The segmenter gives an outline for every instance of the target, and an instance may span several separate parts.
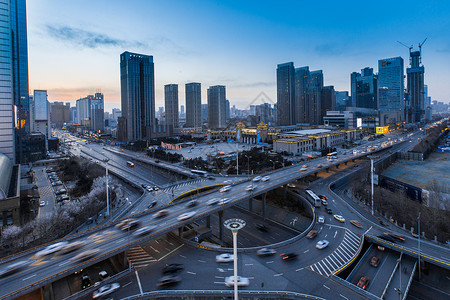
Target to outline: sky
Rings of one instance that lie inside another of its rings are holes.
[[[348,91],[350,87],[350,73],[371,66],[377,72],[378,59],[402,56],[408,65],[408,49],[396,41],[418,48],[418,43],[428,38],[422,49],[422,61],[425,67],[425,82],[429,87],[429,95],[435,100],[450,102],[450,95],[447,88],[450,78],[450,0],[370,1],[336,0],[306,1],[216,1],[86,0],[28,0],[27,6],[29,69],[30,90],[43,89],[48,91],[49,101],[73,101],[97,91],[104,92],[106,112],[115,107],[120,108],[120,80],[119,57],[122,52],[129,51],[153,56],[155,65],[156,108],[164,105],[164,84],[179,84],[179,105],[185,105],[184,85],[189,82],[200,82],[202,86],[202,104],[207,102],[207,88],[212,85],[225,85],[227,96],[233,106],[244,109],[253,104],[276,103],[276,64],[293,61],[296,67],[309,66],[311,70],[323,69],[325,85],[333,85],[337,91]]]

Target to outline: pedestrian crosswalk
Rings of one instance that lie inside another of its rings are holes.
[[[132,264],[135,269],[140,268],[146,267],[147,266],[152,262],[158,261],[155,259],[146,252],[142,247],[138,246],[132,248],[128,250],[128,260],[130,264]]]
[[[197,179],[190,181],[178,184],[173,186],[167,187],[162,189],[163,192],[170,192],[170,194],[173,190],[174,192],[180,188],[187,186],[193,185],[194,184],[204,182],[208,180],[201,178],[202,179]]]
[[[311,265],[308,268],[317,273],[324,276],[329,276],[350,262],[357,252],[361,241],[360,237],[351,231],[346,229],[345,235],[343,240],[337,249],[328,256],[323,259],[322,260]]]

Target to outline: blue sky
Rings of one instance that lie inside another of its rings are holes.
[[[382,58],[402,56],[408,64],[408,49],[398,44],[397,40],[417,48],[417,44],[429,37],[423,48],[423,62],[425,66],[425,80],[433,99],[449,102],[450,98],[447,87],[450,76],[450,1],[349,1],[214,1],[76,0],[41,0],[27,2],[30,89],[47,89],[50,101],[60,100],[69,101],[100,90],[105,94],[106,110],[120,106],[119,54],[126,50],[154,56],[156,97],[157,106],[163,106],[163,85],[170,83],[179,83],[180,105],[184,103],[184,84],[191,81],[202,82],[202,102],[206,104],[206,90],[209,85],[227,85],[227,96],[236,107],[247,108],[251,103],[276,102],[276,64],[293,60],[296,67],[308,65],[311,70],[322,69],[326,85],[334,85],[337,90],[349,90],[350,73],[368,66],[377,70],[377,61]],[[262,91],[266,96],[255,100]]]

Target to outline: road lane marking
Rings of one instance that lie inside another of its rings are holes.
[[[131,281],[127,283],[122,286],[122,288],[124,288],[132,283]]]
[[[294,270],[297,272],[303,270],[305,268],[300,268],[298,269]]]
[[[245,264],[245,266],[253,266],[253,264]]]
[[[337,230],[334,235],[334,238],[336,238],[337,232]]]
[[[215,278],[224,279],[226,277],[222,276],[215,276]]]
[[[213,282],[216,284],[221,284],[225,285],[225,282]]]
[[[139,276],[137,271],[136,269],[135,273],[137,280],[141,296],[143,293],[143,292]]]
[[[68,260],[60,264],[58,265],[61,266],[62,266],[67,264],[71,262],[72,261]]]
[[[160,258],[157,260],[160,261],[169,255],[173,253],[183,246],[185,244],[181,244],[181,245],[168,253],[164,255]]]
[[[278,274],[274,274],[274,277],[282,276],[283,274],[284,273],[280,273]]]
[[[326,289],[330,290],[330,288],[324,284],[323,283],[323,287],[328,288]]]
[[[225,270],[221,268],[217,268],[218,271],[221,272],[225,272]]]
[[[24,281],[28,279],[32,278],[38,274],[34,274],[32,275],[22,279]]]
[[[266,262],[266,264],[269,264],[275,262],[273,261],[270,261]]]
[[[196,275],[196,273],[188,271],[186,273],[193,275]]]
[[[200,260],[197,261],[201,263],[206,263],[206,261]]]
[[[325,234],[325,239],[327,236],[327,234]]]
[[[183,258],[186,258],[186,256],[180,254],[179,256]]]
[[[341,298],[342,296],[343,298],[348,300],[348,298],[344,296],[341,294],[340,293]]]
[[[305,251],[302,253],[306,253],[309,252],[309,249]]]

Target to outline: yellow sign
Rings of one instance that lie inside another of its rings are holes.
[[[389,132],[389,127],[387,126],[383,126],[385,127],[376,127],[376,133],[379,134],[384,134]]]

